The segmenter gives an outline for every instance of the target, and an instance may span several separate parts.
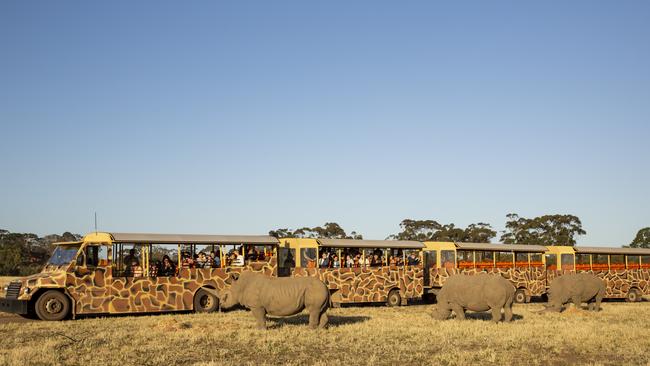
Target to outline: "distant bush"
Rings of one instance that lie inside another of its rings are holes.
[[[52,244],[56,242],[81,240],[81,235],[67,232],[60,235],[55,234],[47,235],[43,237],[30,233],[12,233],[6,230],[0,229],[0,276],[23,276],[39,272],[51,255],[53,248]]]

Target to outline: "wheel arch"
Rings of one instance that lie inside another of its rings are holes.
[[[76,302],[74,298],[70,294],[66,288],[60,287],[39,287],[33,292],[31,297],[28,303],[28,311],[35,313],[35,305],[38,300],[45,292],[50,291],[56,291],[64,294],[68,300],[70,307],[70,312],[69,316],[73,319],[76,319]]]

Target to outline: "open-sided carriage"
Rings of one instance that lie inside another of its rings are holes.
[[[423,244],[415,241],[330,239],[290,238],[280,239],[279,256],[279,275],[284,276],[317,276],[327,285],[332,294],[333,304],[350,303],[384,302],[391,306],[404,305],[411,299],[422,297],[424,288],[423,277],[422,255]]]
[[[602,279],[606,285],[606,293],[605,298],[623,298],[631,302],[641,301],[643,295],[650,295],[650,249],[644,248],[626,248],[567,246],[553,246],[548,248],[545,258],[547,273],[547,279],[549,283],[556,277],[567,273],[586,272],[591,273]]]
[[[442,287],[449,276],[460,273],[473,275],[482,272],[498,274],[511,281],[516,288],[515,301],[521,303],[530,301],[531,297],[543,295],[546,291],[546,272],[544,266],[544,254],[547,250],[545,246],[531,245],[513,245],[476,243],[425,242],[425,256],[426,260],[425,277],[425,284],[428,292],[435,293]]]
[[[45,320],[58,320],[79,315],[183,311],[211,311],[217,308],[217,291],[227,288],[228,272],[253,271],[272,276],[277,274],[276,252],[278,240],[269,236],[180,235],[158,234],[91,233],[78,242],[58,243],[51,258],[41,272],[10,283],[7,287],[5,298],[0,299],[0,311],[11,312],[27,316],[36,316]]]

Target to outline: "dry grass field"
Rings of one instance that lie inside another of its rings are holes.
[[[603,312],[595,313],[572,309],[560,314],[537,315],[533,311],[542,308],[540,304],[515,305],[516,320],[508,324],[492,324],[486,314],[469,314],[472,318],[466,321],[435,321],[429,315],[432,305],[418,305],[398,308],[376,307],[348,307],[330,310],[331,327],[326,330],[311,330],[306,327],[307,315],[284,319],[269,319],[267,332],[255,330],[253,317],[243,309],[224,313],[94,318],[52,323],[38,321],[0,324],[0,365],[74,364],[79,365],[174,365],[179,364],[212,365],[328,364],[341,365],[364,364],[441,364],[445,365],[486,364],[560,365],[565,364],[591,364],[595,365],[648,364],[650,344],[650,303],[603,303]]]

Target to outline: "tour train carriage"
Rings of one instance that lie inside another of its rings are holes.
[[[636,248],[623,248],[520,245],[473,243],[425,242],[425,257],[430,265],[425,267],[425,292],[436,293],[444,285],[444,281],[451,275],[456,273],[473,274],[483,272],[499,274],[512,282],[516,289],[515,302],[529,302],[532,296],[545,296],[552,280],[564,274],[579,272],[589,272],[603,279],[606,284],[606,298],[624,298],[630,301],[641,301],[641,296],[650,295],[650,249]]]
[[[623,298],[631,302],[641,301],[643,295],[650,295],[650,249],[644,248],[620,248],[568,246],[550,246],[545,256],[548,283],[558,276],[568,273],[581,272],[592,273],[606,281],[606,293],[605,298]]]
[[[530,301],[531,297],[543,295],[546,291],[547,286],[544,264],[544,254],[547,250],[545,246],[531,245],[514,245],[479,243],[425,242],[425,286],[430,293],[436,294],[450,275],[461,273],[471,275],[483,272],[498,274],[511,281],[516,288],[515,301],[521,303]]]
[[[544,295],[553,279],[566,273],[590,272],[603,279],[607,286],[606,298],[625,298],[629,301],[641,301],[641,296],[650,295],[650,249],[490,244],[479,243],[426,242],[391,240],[354,240],[350,239],[276,238],[268,236],[185,235],[156,234],[92,233],[77,242],[57,243],[51,258],[40,273],[11,282],[5,290],[5,298],[0,298],[0,310],[47,320],[59,320],[71,315],[188,311],[206,312],[218,309],[218,292],[230,286],[227,281],[230,272],[254,271],[269,276],[316,276],[330,288],[332,304],[375,302],[384,302],[391,306],[405,305],[412,299],[432,297],[440,290],[449,276],[456,273],[475,274],[483,272],[499,274],[512,282],[516,289],[515,301],[526,302],[534,296]]]
[[[424,289],[423,279],[422,250],[425,244],[415,241],[385,240],[367,240],[311,238],[282,238],[280,242],[278,256],[279,276],[315,276],[321,279],[331,291],[331,299],[334,305],[346,303],[384,302],[391,306],[406,305],[408,300],[422,297]]]
[[[157,234],[93,233],[87,235],[79,242],[58,243],[49,261],[41,272],[10,283],[6,290],[6,298],[0,298],[0,311],[12,312],[27,316],[35,315],[44,320],[58,320],[77,315],[180,311],[191,310],[202,312],[216,310],[218,303],[216,292],[227,287],[228,272],[254,271],[271,276],[277,273],[276,254],[278,239],[268,236],[179,235]],[[197,265],[196,252],[211,260],[210,264],[202,266]],[[164,269],[163,262],[169,263]]]

